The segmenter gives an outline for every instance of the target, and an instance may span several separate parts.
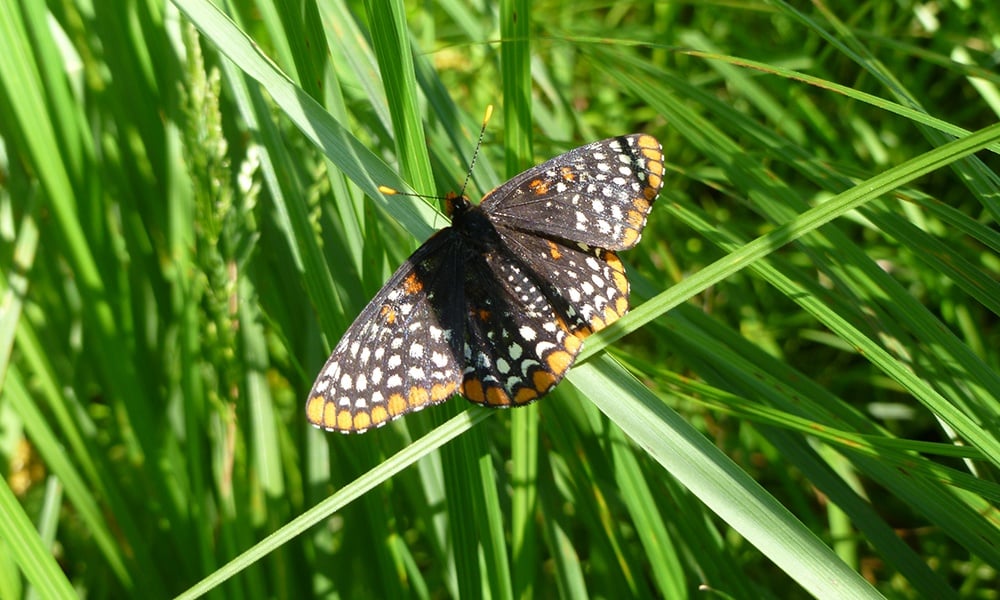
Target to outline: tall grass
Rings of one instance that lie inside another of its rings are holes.
[[[131,1],[108,3],[11,1],[0,10],[0,350],[0,443],[6,485],[0,485],[0,597],[168,597],[212,592],[219,597],[685,597],[705,592],[730,597],[998,597],[1000,463],[1000,203],[997,50],[1000,10],[987,3],[814,3],[805,10],[785,3],[410,3]],[[668,179],[639,247],[623,255],[633,283],[632,313],[591,338],[566,383],[531,408],[489,412],[456,399],[359,437],[323,433],[305,424],[303,398],[333,344],[392,271],[445,220],[435,202],[377,193],[379,184],[436,195],[462,184],[485,108],[497,104],[468,192],[474,197],[540,160],[602,137],[642,131],[658,136],[667,154]]]

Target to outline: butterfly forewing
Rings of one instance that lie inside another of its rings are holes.
[[[623,250],[633,247],[639,240],[653,202],[662,186],[664,169],[662,151],[656,139],[646,134],[634,134],[591,143],[554,158],[521,174],[487,194],[480,206],[498,223],[544,237],[554,237],[612,250]]]

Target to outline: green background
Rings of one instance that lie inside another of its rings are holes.
[[[997,598],[1000,561],[1000,273],[999,9],[994,2],[475,2],[400,3],[321,0],[272,2],[5,0],[0,9],[0,452],[0,597],[156,598],[210,592],[214,597],[469,598],[890,597]],[[436,201],[379,194],[379,184],[437,196],[461,187],[487,105],[496,105],[468,191],[475,199],[516,172],[587,142],[625,133],[648,132],[664,143],[667,177],[639,246],[623,255],[633,286],[632,313],[589,339],[577,365],[555,392],[527,409],[488,412],[457,398],[359,437],[322,432],[306,425],[302,407],[315,375],[347,326],[398,265],[445,220]]]

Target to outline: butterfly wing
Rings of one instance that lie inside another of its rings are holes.
[[[497,225],[496,229],[502,243],[484,255],[482,261],[470,261],[466,266],[466,314],[462,394],[472,402],[501,407],[526,404],[544,395],[562,379],[575,360],[585,337],[616,320],[627,311],[629,287],[622,264],[614,252],[580,244],[566,245]]]
[[[466,320],[463,353],[462,394],[472,402],[497,407],[506,407],[530,403],[545,394],[562,379],[580,350],[581,340],[546,297],[543,287],[528,267],[502,248],[466,265]]]
[[[575,334],[585,336],[602,329],[627,313],[630,286],[621,261],[615,252],[581,243],[566,243],[533,235],[499,226],[498,230],[507,248],[534,277],[546,299],[560,317]]]
[[[500,186],[485,196],[480,206],[496,223],[540,236],[582,243],[588,246],[613,250],[623,250],[633,247],[639,240],[651,207],[663,183],[664,159],[659,141],[643,133],[611,138],[579,147],[524,172]]]
[[[306,403],[307,418],[313,424],[324,429],[346,433],[360,433],[408,413],[445,400],[458,391],[463,374],[457,361],[464,337],[462,288],[453,284],[462,278],[462,267],[455,230],[446,228],[434,235],[402,265],[347,330],[318,375]]]

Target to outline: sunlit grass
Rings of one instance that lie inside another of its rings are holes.
[[[0,236],[2,255],[0,445],[7,485],[0,487],[0,596],[168,597],[212,591],[230,597],[684,597],[707,589],[731,597],[997,597],[1000,442],[1000,259],[996,47],[1000,10],[896,3],[814,5],[804,14],[782,3],[504,3],[485,11],[456,1],[431,5],[235,3],[228,15],[200,0],[110,8],[100,5],[23,2],[0,11]],[[463,182],[486,105],[497,104],[468,192],[475,197],[532,164],[595,139],[643,130],[662,140],[668,178],[637,249],[622,254],[634,286],[631,314],[588,340],[582,360],[553,394],[527,409],[488,413],[457,399],[358,437],[319,432],[304,422],[304,396],[333,344],[398,264],[446,220],[433,201],[378,193],[378,186],[440,195]]]

